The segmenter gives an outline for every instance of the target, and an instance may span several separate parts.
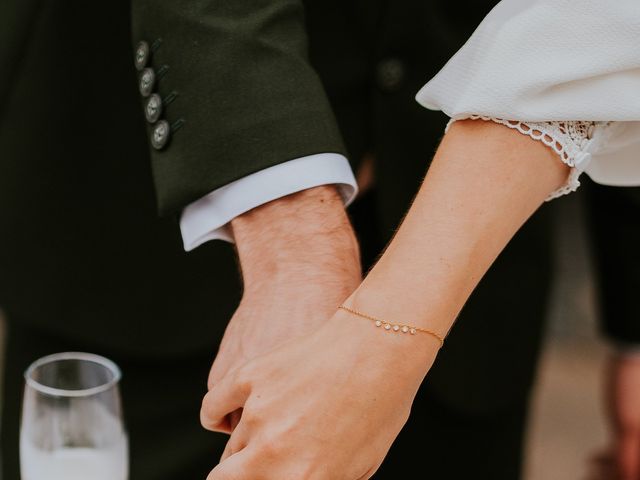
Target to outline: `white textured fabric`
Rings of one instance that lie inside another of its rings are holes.
[[[640,185],[640,0],[503,0],[488,15],[465,45],[417,95],[417,99],[424,107],[443,111],[455,120],[475,116],[525,122],[576,121],[611,122],[589,146],[590,161],[584,171],[597,182],[609,185],[632,186]]]
[[[180,221],[180,226],[185,250],[190,251],[208,241],[219,239],[234,242],[228,224],[232,219],[256,207],[287,195],[322,185],[336,184],[345,204],[349,204],[357,195],[357,184],[348,161],[342,154],[325,153],[298,158],[260,171],[242,178],[218,189],[189,205],[183,210]]]
[[[491,117],[473,115],[468,118],[474,120],[492,121],[518,131],[523,134],[543,143],[555,151],[563,163],[571,167],[566,184],[548,196],[548,201],[573,192],[579,188],[580,184],[579,178],[591,162],[592,156],[590,152],[600,139],[604,139],[604,130],[610,126],[611,122],[573,121],[527,122],[515,120],[507,120]],[[447,126],[446,130],[457,120],[453,118]]]

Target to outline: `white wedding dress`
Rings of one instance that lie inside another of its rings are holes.
[[[430,109],[443,111],[455,121],[470,118],[498,122],[545,143],[555,150],[561,159],[572,167],[566,186],[550,198],[575,190],[579,185],[578,177],[585,171],[595,182],[617,186],[640,186],[640,0],[502,0],[483,21],[468,41],[434,78],[425,85],[417,95],[418,102]]]

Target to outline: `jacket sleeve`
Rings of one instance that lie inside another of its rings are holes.
[[[133,0],[132,25],[134,48],[134,62],[138,71],[138,83],[148,128],[153,176],[161,215],[176,213],[193,201],[224,185],[255,172],[288,160],[318,153],[344,153],[343,143],[321,82],[308,60],[304,13],[301,0]]]

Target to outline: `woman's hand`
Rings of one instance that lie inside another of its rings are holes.
[[[341,311],[313,334],[290,343],[231,372],[211,389],[204,399],[201,417],[203,425],[210,430],[223,430],[225,415],[240,408],[244,408],[240,422],[233,432],[220,463],[211,473],[207,480],[357,480],[370,478],[378,468],[409,415],[412,402],[420,384],[432,363],[439,345],[437,341],[429,336],[388,332],[375,327],[372,323]]]

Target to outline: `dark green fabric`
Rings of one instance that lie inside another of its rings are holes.
[[[0,2],[0,105],[4,104],[11,90],[20,61],[24,46],[30,39],[32,25],[35,18],[39,0],[23,0],[25,1]]]
[[[317,75],[308,60],[303,3],[299,0],[239,0],[226,2],[199,0],[133,0],[133,42],[144,40],[150,43],[160,39],[161,45],[152,57],[151,66],[157,70],[166,65],[170,70],[158,83],[161,96],[176,90],[179,96],[167,109],[166,118],[171,123],[183,118],[185,125],[173,135],[169,147],[151,155],[160,213],[178,212],[187,204],[232,181],[284,161],[321,152],[344,152],[334,116]]]
[[[144,355],[167,355],[214,349],[240,296],[240,285],[231,245],[214,242],[188,255],[184,253],[176,217],[158,218],[146,135],[133,64],[128,1],[92,2],[42,0],[32,21],[29,40],[23,44],[20,67],[16,71],[11,93],[0,107],[0,305],[22,322],[78,340],[98,340],[103,346]]]

